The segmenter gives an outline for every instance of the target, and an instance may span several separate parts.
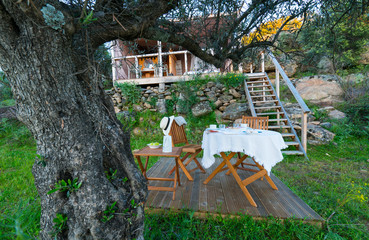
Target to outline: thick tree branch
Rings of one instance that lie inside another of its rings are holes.
[[[179,1],[180,0],[169,1],[171,0],[160,0],[156,1],[141,1],[131,6],[131,10],[124,9],[125,4],[120,2],[121,5],[120,12],[104,12],[108,8],[107,3],[108,4],[116,6],[114,1],[105,2],[98,1],[96,4],[96,13],[98,13],[98,20],[89,26],[89,30],[91,31],[91,40],[93,48],[96,48],[106,42],[118,39],[132,40],[141,36],[143,31],[147,28],[153,25],[158,18],[176,7]],[[119,23],[113,19],[113,14],[119,22]],[[103,2],[107,4],[104,6]]]

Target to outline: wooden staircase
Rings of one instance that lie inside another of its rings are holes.
[[[262,116],[269,116],[269,130],[277,131],[281,133],[288,148],[281,152],[288,155],[303,155],[307,156],[306,152],[291,122],[288,117],[286,112],[282,105],[276,92],[268,76],[264,71],[260,73],[256,73],[248,74],[248,78],[245,82],[245,91],[251,111],[253,117]]]

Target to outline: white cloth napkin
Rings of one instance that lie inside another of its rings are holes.
[[[245,132],[227,135],[222,132],[212,132],[204,131],[202,144],[203,152],[202,164],[205,168],[209,168],[215,161],[214,155],[229,151],[236,152],[242,152],[252,157],[267,170],[268,174],[270,174],[271,168],[284,159],[281,150],[288,147],[285,143],[280,133],[272,131],[258,130],[250,134],[246,134]]]

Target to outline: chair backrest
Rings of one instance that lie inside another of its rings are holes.
[[[180,126],[175,122],[177,121],[173,121],[169,134],[172,138],[172,144],[173,148],[176,144],[184,143],[188,144],[188,140],[187,139],[184,127],[184,125]]]
[[[242,116],[242,123],[248,124],[249,126],[250,127],[256,129],[268,130],[268,123],[269,117],[258,117]]]

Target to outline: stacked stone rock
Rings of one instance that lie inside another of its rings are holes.
[[[215,112],[217,116],[217,119],[222,119],[222,121],[227,121],[234,120],[241,117],[242,115],[249,114],[245,95],[242,86],[228,89],[221,83],[209,82],[200,87],[196,94],[199,100],[198,102],[191,107],[192,114],[196,117],[207,115],[213,111],[211,101],[215,106]],[[159,92],[159,86],[150,86],[141,89],[141,95],[139,103],[133,104],[133,109],[139,112],[147,110],[152,111],[157,111],[163,114],[167,113],[166,105],[166,101],[172,100],[174,94],[179,99],[185,100],[183,94],[177,90],[177,89],[174,83],[173,85],[165,87],[165,91]],[[113,88],[110,90],[105,91],[112,98],[116,112],[127,111],[129,104],[125,98],[123,97],[119,88]],[[179,106],[175,104],[174,111],[178,113],[181,113]],[[151,104],[155,101],[155,105]]]

